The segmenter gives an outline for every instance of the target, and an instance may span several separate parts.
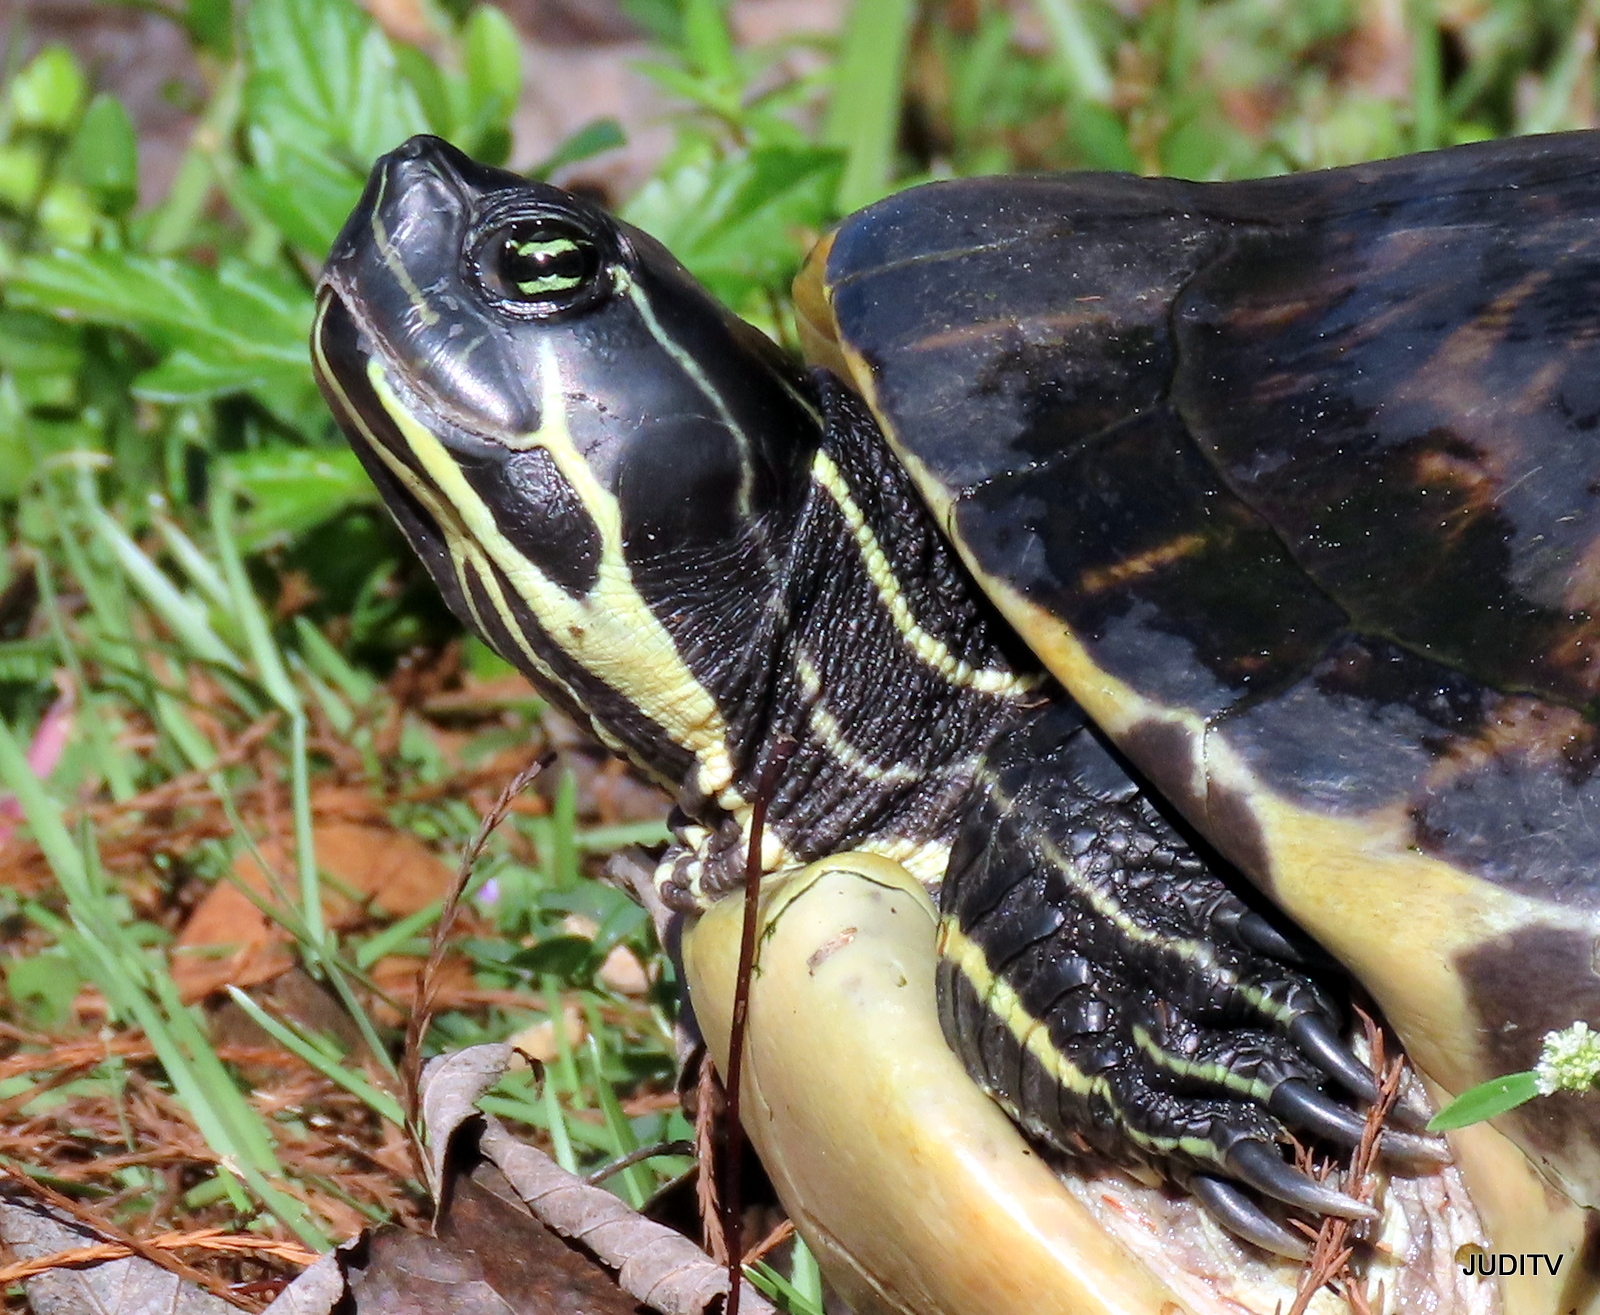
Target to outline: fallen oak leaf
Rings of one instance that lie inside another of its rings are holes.
[[[430,1062],[418,1083],[418,1118],[426,1137],[426,1179],[441,1204],[433,1238],[392,1227],[378,1230],[323,1256],[275,1300],[266,1315],[328,1315],[335,1309],[355,1315],[411,1315],[448,1308],[455,1315],[553,1315],[579,1308],[594,1315],[707,1315],[727,1293],[727,1271],[682,1235],[637,1214],[612,1194],[569,1174],[548,1157],[510,1136],[498,1121],[476,1109],[476,1101],[506,1070],[514,1053],[509,1045],[476,1046]],[[457,1166],[466,1145],[457,1135],[470,1125],[483,1128],[475,1143],[480,1160],[465,1174]],[[776,1315],[775,1309],[746,1282],[742,1296],[745,1315]],[[551,1305],[557,1294],[576,1297],[577,1305]]]
[[[271,883],[254,856],[246,852],[234,859],[232,880],[216,883],[191,914],[170,953],[171,972],[185,1002],[196,1001],[230,984],[244,989],[275,979],[294,965],[291,935],[259,907],[276,902]],[[348,927],[366,916],[364,906],[335,890],[336,882],[393,919],[410,916],[442,897],[451,882],[452,868],[415,836],[382,823],[333,819],[317,822],[313,835],[318,866],[333,879],[323,890],[324,914],[330,927]],[[258,845],[262,856],[279,874],[293,870],[291,842],[283,837],[268,837]]]
[[[477,1150],[495,1165],[536,1218],[558,1234],[578,1243],[617,1274],[617,1282],[631,1296],[665,1315],[701,1315],[728,1292],[727,1270],[682,1234],[640,1215],[611,1193],[567,1172],[543,1152],[514,1138],[498,1120],[477,1110],[476,1101],[509,1068],[513,1053],[509,1045],[473,1046],[429,1062],[419,1084],[419,1110],[429,1139],[428,1169],[431,1182],[443,1183],[450,1139],[471,1118],[483,1120]],[[776,1315],[775,1309],[746,1282],[741,1296],[743,1309],[751,1315]]]
[[[618,1284],[632,1296],[664,1315],[702,1315],[728,1293],[727,1270],[680,1233],[639,1215],[604,1188],[590,1186],[564,1170],[541,1151],[514,1138],[494,1118],[487,1116],[478,1149],[496,1165],[536,1217],[557,1233],[578,1242],[616,1272]],[[742,1295],[742,1309],[749,1315],[776,1315],[776,1309],[746,1281]]]

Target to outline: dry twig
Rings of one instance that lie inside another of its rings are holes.
[[[129,1254],[138,1256],[184,1280],[195,1284],[232,1305],[249,1310],[223,1281],[191,1265],[170,1251],[133,1236],[40,1181],[13,1163],[0,1171],[22,1187],[25,1192],[48,1205],[59,1215],[67,1217],[92,1233],[120,1246]]]
[[[317,1259],[317,1254],[295,1242],[279,1241],[251,1234],[227,1234],[217,1227],[186,1232],[172,1232],[144,1239],[142,1246],[166,1252],[189,1248],[222,1253],[265,1256],[304,1269]],[[150,1258],[145,1252],[122,1242],[104,1242],[0,1266],[0,1289],[53,1269],[94,1265],[138,1255]],[[217,1295],[226,1295],[225,1287]]]
[[[1326,1286],[1343,1293],[1354,1315],[1371,1315],[1364,1280],[1349,1267],[1355,1249],[1349,1240],[1352,1221],[1327,1215],[1315,1235],[1312,1250],[1306,1262],[1295,1297],[1286,1315],[1304,1315],[1317,1291]],[[1357,1201],[1370,1202],[1376,1189],[1371,1177],[1383,1124],[1398,1100],[1404,1069],[1403,1055],[1387,1063],[1382,1032],[1366,1013],[1358,1009],[1369,1042],[1373,1072],[1379,1074],[1378,1099],[1369,1107],[1361,1140],[1353,1153],[1343,1190]]]
[[[553,755],[545,755],[519,772],[503,787],[495,804],[485,816],[463,855],[455,878],[445,898],[432,934],[429,958],[418,973],[414,1005],[408,1021],[402,1068],[406,1122],[419,1180],[428,1181],[422,1129],[418,1120],[422,1046],[435,1011],[439,975],[463,894],[474,867],[494,831],[510,811],[514,801],[553,760]]]
[[[695,1143],[698,1168],[696,1195],[705,1248],[718,1264],[727,1264],[728,1247],[718,1189],[714,1138],[718,1085],[709,1051],[702,1050],[698,1075],[695,1126]]]

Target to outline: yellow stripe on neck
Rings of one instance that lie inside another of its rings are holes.
[[[835,503],[852,534],[868,576],[908,650],[954,686],[1011,698],[1024,698],[1037,688],[1039,681],[1002,668],[976,668],[954,654],[942,640],[925,630],[913,613],[884,550],[864,516],[840,470],[827,453],[819,450],[813,461],[811,476]]]

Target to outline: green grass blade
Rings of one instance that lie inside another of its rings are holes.
[[[209,500],[212,529],[224,584],[231,603],[231,610],[241,624],[250,656],[263,687],[278,706],[292,716],[302,711],[299,695],[291,681],[261,604],[249,582],[232,528],[228,505],[233,495],[231,488],[214,489]]]
[[[350,664],[305,617],[297,617],[295,621],[296,641],[309,667],[324,680],[329,682],[355,706],[363,706],[371,700],[378,688],[377,682],[369,675]]]
[[[182,594],[165,574],[101,507],[92,505],[84,507],[90,526],[99,536],[132,584],[144,597],[154,612],[196,659],[240,674],[244,667],[238,657],[213,630],[203,610]]]
[[[803,1239],[797,1233],[793,1241],[790,1280],[791,1286],[798,1297],[812,1309],[821,1311],[824,1299],[821,1272],[815,1257]]]
[[[126,757],[111,740],[111,721],[102,711],[105,701],[95,693],[86,676],[81,657],[65,626],[51,568],[47,559],[40,557],[35,564],[35,576],[40,593],[41,607],[63,663],[69,672],[83,716],[80,723],[85,727],[96,763],[115,800],[121,802],[133,797],[136,788]]]
[[[1539,1094],[1536,1074],[1530,1070],[1496,1078],[1468,1089],[1442,1109],[1427,1125],[1428,1131],[1437,1132],[1453,1130],[1496,1117],[1536,1098]]]
[[[344,1066],[338,1057],[331,1055],[313,1040],[268,1014],[259,1004],[238,988],[230,985],[227,989],[231,998],[259,1026],[288,1050],[299,1057],[330,1081],[355,1096],[381,1117],[398,1127],[404,1127],[404,1112],[396,1099],[375,1086],[362,1075]]]
[[[576,779],[570,771],[564,771],[558,783],[550,819],[551,850],[548,860],[552,885],[559,890],[578,885],[581,877],[576,839],[577,790]]]
[[[230,487],[214,489],[210,501],[211,525],[225,582],[259,679],[271,698],[289,716],[291,800],[301,911],[310,937],[309,959],[316,968],[328,937],[320,896],[320,875],[316,861],[310,800],[306,718],[299,694],[292,681],[265,614],[247,576],[231,523],[230,504],[233,494]],[[380,1045],[376,1053],[386,1053]]]
[[[358,967],[365,969],[420,935],[433,925],[442,911],[442,901],[434,901],[425,907],[397,921],[363,942],[356,951],[355,960]]]
[[[637,1149],[639,1144],[632,1127],[622,1110],[614,1089],[604,1072],[602,1054],[597,1035],[591,1030],[586,1047],[599,1107],[612,1143],[608,1149],[615,1158],[622,1158]],[[622,1185],[624,1198],[635,1209],[641,1208],[648,1196],[647,1174],[642,1166],[633,1165],[614,1176]]]
[[[0,783],[15,796],[36,842],[69,901],[88,903],[92,900],[89,875],[77,845],[66,828],[59,809],[27,764],[26,757],[7,724],[0,720]]]
[[[913,0],[856,0],[850,10],[823,135],[825,143],[845,148],[846,166],[838,188],[838,208],[845,213],[883,197],[890,190],[899,135],[905,60],[916,9]]]
[[[237,61],[224,72],[199,123],[195,126],[172,187],[160,207],[152,214],[145,236],[145,249],[154,256],[176,252],[188,244],[205,211],[214,178],[213,157],[234,136],[242,106],[245,67]]]
[[[551,1138],[553,1156],[559,1165],[570,1173],[578,1173],[578,1168],[567,1121],[558,1096],[547,1074],[542,1086],[542,1097],[547,1119],[547,1129]],[[558,1035],[564,1032],[559,1018],[555,1027]]]
[[[1442,48],[1435,0],[1410,0],[1409,15],[1413,46],[1412,106],[1413,116],[1413,148],[1419,151],[1433,150],[1444,143],[1445,111],[1442,81]]]
[[[1113,89],[1113,80],[1105,59],[1084,19],[1080,0],[1037,0],[1038,10],[1050,33],[1059,64],[1073,93],[1079,98],[1101,104],[1109,102]]]
[[[166,517],[158,516],[153,519],[155,527],[166,547],[189,577],[220,611],[232,614],[233,600],[223,576],[194,541],[177,525]]]
[[[541,989],[551,1023],[553,1039],[557,1052],[555,1063],[547,1072],[545,1085],[550,1086],[552,1077],[559,1078],[558,1088],[569,1094],[576,1094],[581,1087],[575,1054],[567,1031],[561,980],[551,973],[541,976]]]
[[[575,831],[571,841],[577,851],[585,853],[607,853],[632,845],[650,845],[666,843],[672,838],[665,819],[658,821],[647,821],[600,826]]]

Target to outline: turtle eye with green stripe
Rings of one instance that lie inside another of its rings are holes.
[[[476,262],[478,277],[488,293],[507,307],[538,315],[558,314],[591,303],[604,288],[602,251],[593,238],[572,224],[549,218],[515,220],[491,232],[479,246]]]

